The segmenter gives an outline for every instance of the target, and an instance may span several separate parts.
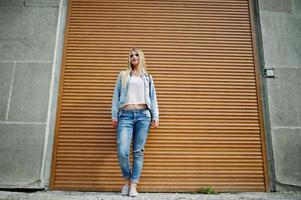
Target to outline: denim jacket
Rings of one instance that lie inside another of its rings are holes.
[[[122,80],[121,75],[122,77],[122,72],[120,72],[117,79],[116,83],[112,100],[112,110],[111,108],[112,115],[112,119],[117,121],[118,117],[118,112],[120,108],[124,107],[127,101],[128,95],[129,81],[132,75],[130,74],[126,84],[123,88],[122,84]],[[148,108],[151,112],[152,118],[152,120],[159,120],[159,113],[158,106],[154,84],[152,76],[149,74],[143,73],[142,78],[144,82],[145,99]]]

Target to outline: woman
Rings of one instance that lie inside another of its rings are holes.
[[[155,89],[152,77],[146,70],[144,55],[142,51],[136,48],[135,48],[130,51],[128,59],[128,66],[126,70],[119,73],[116,83],[112,103],[112,124],[117,130],[117,136],[118,158],[120,168],[123,176],[126,180],[122,188],[122,195],[128,195],[132,197],[139,196],[136,188],[142,171],[144,147],[148,134],[150,126],[155,128],[158,127],[159,121],[159,115]],[[132,170],[130,167],[129,154],[130,156],[130,146],[133,139],[132,151],[133,155],[133,161]]]

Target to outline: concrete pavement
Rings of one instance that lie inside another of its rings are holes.
[[[77,192],[55,191],[40,191],[27,193],[23,192],[0,191],[0,200],[132,200],[171,200],[301,200],[301,192],[286,192],[266,193],[256,192],[234,193],[222,193],[215,195],[196,194],[186,193],[140,193],[138,197],[134,198],[128,197],[123,197],[116,193],[92,192]]]

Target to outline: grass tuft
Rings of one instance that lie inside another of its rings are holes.
[[[217,192],[215,192],[213,187],[211,186],[204,186],[206,187],[202,187],[196,191],[198,192],[196,193],[209,194],[207,195],[217,194]]]

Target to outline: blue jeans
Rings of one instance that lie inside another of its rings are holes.
[[[146,142],[150,126],[151,118],[151,112],[147,109],[138,109],[136,110],[120,110],[118,114],[117,140],[118,156],[119,165],[121,169],[123,177],[126,179],[130,179],[130,181],[134,183],[138,183],[142,171],[144,154],[144,146]],[[133,165],[131,170],[129,157],[130,153],[130,147],[133,139],[132,151],[133,155]]]

